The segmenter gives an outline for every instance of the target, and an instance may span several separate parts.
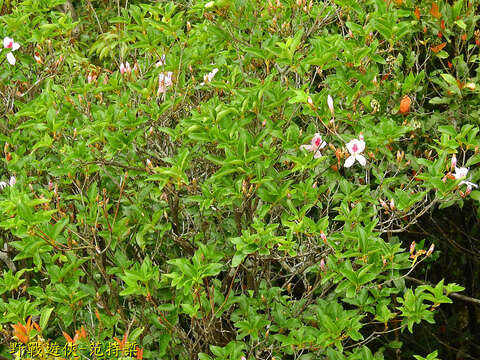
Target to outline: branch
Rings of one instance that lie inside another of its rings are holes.
[[[468,302],[469,302],[480,305],[480,299],[478,299],[462,295],[454,292],[452,293],[447,294],[445,290],[446,295],[452,297]],[[427,282],[408,276],[403,277],[407,280],[423,285],[429,285],[434,286],[434,285],[428,282]]]

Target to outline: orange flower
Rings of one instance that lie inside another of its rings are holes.
[[[136,359],[143,359],[143,349],[140,349],[138,346],[137,348],[137,352]]]
[[[408,95],[405,95],[402,99],[400,103],[400,105],[399,112],[404,115],[408,114],[408,113],[410,110],[411,103],[412,101]]]

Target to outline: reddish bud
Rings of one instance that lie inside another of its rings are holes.
[[[322,240],[323,240],[326,245],[327,243],[327,238],[324,232],[322,231],[320,231],[320,235]]]
[[[433,253],[435,245],[433,243],[428,250],[426,254],[426,256],[429,256]]]

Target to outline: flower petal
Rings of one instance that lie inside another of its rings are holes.
[[[312,146],[310,145],[301,145],[300,148],[301,149],[307,150],[308,151],[312,151]]]
[[[353,147],[356,142],[356,140],[352,140],[346,144],[347,150],[348,150],[350,154],[351,154],[355,153],[353,151]]]
[[[316,149],[317,148],[321,146],[322,142],[322,138],[320,134],[321,133],[315,133],[311,141],[312,148]]]
[[[459,187],[460,186],[464,184],[468,186],[466,187],[470,187],[477,188],[478,186],[478,185],[473,183],[469,181],[462,181],[459,183]]]
[[[6,57],[8,62],[12,65],[15,65],[16,61],[16,60],[12,52],[9,52]]]
[[[13,42],[12,52],[13,51],[15,51],[20,48],[20,44]]]
[[[219,70],[218,68],[214,68],[208,75],[208,81],[212,81],[213,78]]]
[[[8,37],[5,37],[3,40],[3,44],[4,48],[9,48],[10,44],[10,43],[14,42],[12,41],[14,40]]]
[[[455,179],[460,179],[466,177],[468,173],[469,169],[464,167],[460,168],[455,167],[455,175],[454,173]]]
[[[329,109],[332,114],[334,113],[334,104],[333,99],[330,94],[329,96],[328,94],[327,100],[327,104]]]
[[[357,152],[360,153],[364,151],[365,149],[365,141],[361,140],[360,139],[357,143],[358,148]]]
[[[356,160],[363,166],[367,165],[366,164],[366,158],[364,156],[357,154],[355,157]]]
[[[355,157],[353,155],[349,157],[348,157],[345,162],[344,167],[348,168],[352,166],[353,165],[355,161]]]

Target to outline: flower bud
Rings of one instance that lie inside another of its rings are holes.
[[[433,253],[435,245],[432,243],[432,244],[428,250],[426,254],[426,256],[429,256]]]
[[[416,244],[415,241],[413,241],[410,246],[410,254],[413,254],[414,250],[415,252],[415,248]]]
[[[451,164],[451,170],[452,170],[456,167],[457,161],[456,155],[454,154],[452,155]]]
[[[312,98],[309,96],[308,95],[307,101],[309,105],[313,108],[314,108],[314,104]]]
[[[391,199],[390,204],[390,209],[393,211],[395,208],[395,204],[394,199]]]
[[[403,158],[404,154],[404,152],[399,150],[398,149],[396,156],[396,158],[397,162],[401,162]]]
[[[326,266],[325,265],[325,261],[323,257],[320,261],[320,267],[322,271],[325,271]]]
[[[42,64],[43,62],[43,61],[40,56],[40,54],[36,51],[35,50],[34,57],[35,61],[39,64]]]
[[[334,115],[334,102],[332,96],[329,94],[327,97],[327,104],[330,111],[333,117]]]
[[[322,231],[320,231],[320,234],[321,238],[326,245],[327,243],[327,238],[324,232]]]
[[[384,210],[389,211],[389,209],[387,205],[384,200],[380,199],[379,200],[379,201]]]
[[[472,186],[471,185],[467,185],[467,190],[466,188],[465,196],[467,196],[471,193],[472,189]]]
[[[247,193],[247,184],[246,180],[243,180],[242,185],[242,193],[245,194]]]

